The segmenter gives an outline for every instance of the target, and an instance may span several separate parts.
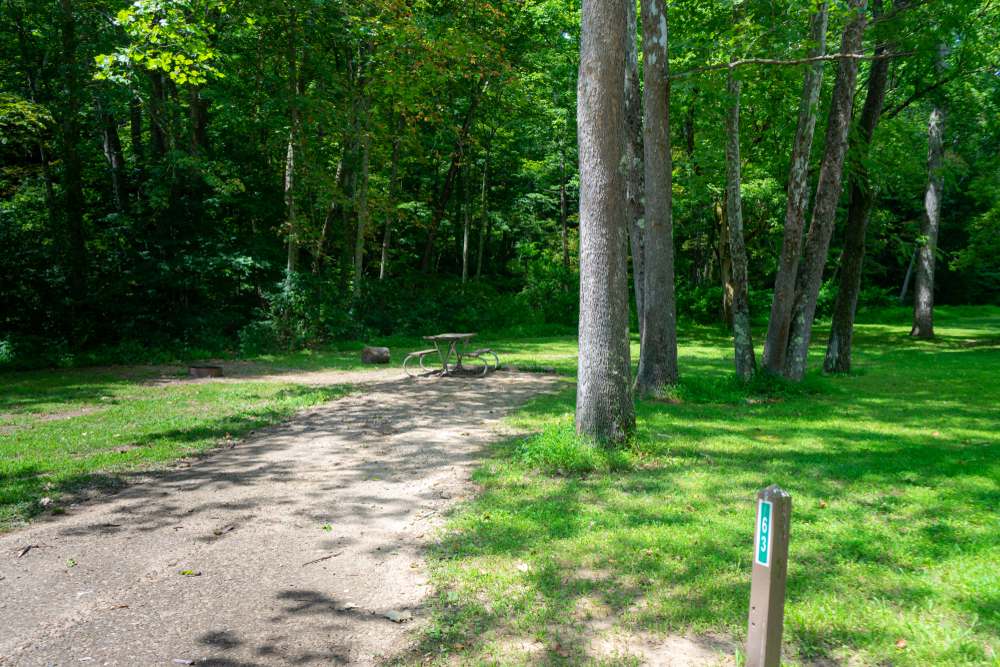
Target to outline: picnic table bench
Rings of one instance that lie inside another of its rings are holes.
[[[410,377],[414,377],[407,365],[411,360],[417,360],[422,370],[428,374],[440,374],[448,376],[464,371],[468,371],[481,378],[489,369],[489,363],[483,356],[490,355],[494,357],[494,371],[499,367],[499,359],[491,348],[480,348],[467,353],[466,349],[469,341],[477,335],[476,333],[453,334],[449,333],[423,337],[435,344],[435,348],[412,352],[404,359],[403,368],[405,373]],[[425,358],[436,354],[442,365],[441,369],[428,368],[425,364]],[[482,363],[482,370],[477,369],[468,369],[463,366],[463,359],[475,359]],[[454,354],[456,361],[454,366],[449,368],[450,358]],[[461,344],[461,351],[457,348]]]

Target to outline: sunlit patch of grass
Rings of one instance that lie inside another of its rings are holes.
[[[636,438],[610,464],[608,454],[577,438],[572,426],[576,388],[568,364],[562,392],[541,397],[505,423],[516,436],[497,445],[475,477],[483,492],[455,514],[435,547],[432,576],[438,588],[418,659],[451,664],[592,664],[586,652],[554,653],[570,628],[602,618],[627,633],[716,633],[741,648],[745,639],[756,491],[776,481],[793,495],[793,521],[785,627],[786,664],[997,665],[1000,652],[1000,464],[1000,378],[997,348],[909,341],[908,323],[859,325],[854,350],[855,373],[829,378],[813,373],[800,385],[762,376],[747,388],[732,375],[732,343],[710,328],[684,330],[680,341],[681,383],[668,397],[639,397]],[[1000,339],[1000,320],[944,319],[937,324],[940,340]],[[542,364],[576,352],[575,341],[560,339],[527,343],[522,358]],[[822,362],[824,332],[816,331],[811,370]],[[512,638],[541,642],[538,652],[510,649]],[[437,649],[460,643],[463,651]]]

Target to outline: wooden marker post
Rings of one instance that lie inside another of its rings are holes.
[[[775,484],[757,492],[757,510],[747,645],[746,650],[746,667],[779,667],[781,653],[791,509],[791,496]]]

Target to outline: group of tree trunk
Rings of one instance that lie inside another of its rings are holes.
[[[583,5],[578,88],[578,120],[580,183],[580,350],[576,421],[578,433],[613,444],[624,441],[635,430],[634,392],[656,393],[678,380],[674,279],[670,131],[670,81],[670,70],[665,0],[641,0],[644,88],[639,112],[636,17],[632,0],[593,0]],[[805,60],[778,64],[806,64],[796,133],[791,149],[784,233],[760,370],[795,381],[803,380],[818,300],[845,175],[850,179],[850,200],[833,321],[823,371],[849,372],[855,315],[861,284],[867,227],[874,197],[864,162],[884,105],[892,43],[877,44],[871,57],[862,55],[869,0],[850,0],[837,56],[825,56],[830,6],[821,2],[810,18],[810,46]],[[758,372],[750,324],[747,260],[743,226],[739,127],[742,61],[734,54],[728,65],[726,88],[731,104],[725,116],[726,179],[720,245],[726,306],[733,332],[736,374],[747,382]],[[920,245],[915,253],[917,273],[913,336],[932,336],[933,282],[935,246],[941,206],[943,131],[948,108],[939,103],[930,115],[928,177]],[[831,58],[837,65],[808,234],[804,225],[809,199],[809,162],[825,62]],[[641,353],[634,383],[631,376],[627,267],[629,244],[630,235]],[[861,59],[872,60],[864,106],[852,136],[854,98]],[[738,35],[744,6],[738,4],[733,10],[733,28]],[[850,138],[857,164],[845,170]],[[881,0],[876,0],[871,15],[881,15]]]

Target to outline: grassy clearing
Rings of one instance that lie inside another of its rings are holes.
[[[239,382],[173,382],[149,384],[162,378],[159,369],[98,369],[13,373],[4,375],[0,387],[0,531],[22,524],[44,510],[38,501],[45,496],[53,501],[45,511],[62,512],[66,505],[94,493],[111,492],[152,471],[179,460],[195,457],[212,448],[231,444],[255,429],[283,420],[301,408],[342,397],[350,390],[347,386],[313,387],[251,379]]]
[[[596,635],[577,632],[581,622],[597,622],[626,633],[720,633],[742,647],[746,629],[755,492],[776,481],[793,495],[792,537],[785,636],[788,665],[1000,665],[1000,405],[1000,318],[941,320],[937,341],[910,341],[907,324],[860,325],[855,342],[855,375],[826,378],[812,375],[798,388],[771,381],[748,393],[731,379],[731,342],[711,329],[689,329],[681,336],[682,383],[671,401],[644,400],[637,405],[639,432],[629,451],[613,455],[575,439],[572,422],[575,387],[570,378],[559,396],[540,398],[507,424],[520,435],[496,447],[475,478],[484,491],[454,516],[431,561],[437,592],[418,660],[467,665],[624,665],[636,662],[623,654],[600,654]],[[554,366],[575,355],[575,340],[529,342],[541,365]],[[816,346],[812,369],[821,363],[822,346]]]

